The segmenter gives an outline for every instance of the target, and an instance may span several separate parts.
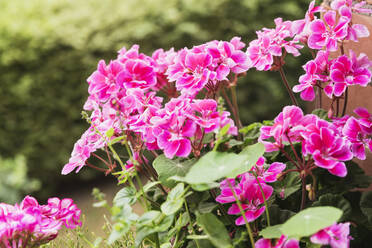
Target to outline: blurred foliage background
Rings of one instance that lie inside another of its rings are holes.
[[[39,197],[44,197],[56,191],[80,187],[77,183],[86,183],[93,180],[102,180],[96,173],[89,169],[84,169],[77,175],[60,176],[60,171],[69,158],[73,145],[87,126],[80,114],[87,95],[87,87],[86,78],[95,70],[98,60],[102,58],[106,60],[116,57],[116,51],[124,46],[129,47],[137,42],[141,47],[141,51],[150,55],[157,48],[174,48],[190,47],[213,39],[229,40],[234,36],[241,36],[246,43],[255,38],[255,31],[265,26],[273,28],[273,19],[278,16],[291,20],[303,18],[310,0],[121,0],[11,0],[0,0],[0,156],[6,158],[15,158],[13,168],[16,172],[21,164],[29,174],[23,176],[25,183],[33,182],[26,177],[38,179],[43,187],[38,191]],[[276,72],[258,72],[251,70],[244,79],[240,79],[239,101],[244,124],[254,121],[273,118],[290,101]],[[302,71],[301,67],[305,59],[288,59],[286,67],[289,79],[293,85]],[[34,186],[19,186],[17,191],[4,200],[1,192],[5,187],[1,178],[0,200],[15,201],[20,193],[35,190],[38,186],[36,182],[30,183]],[[9,170],[9,159],[7,163],[0,162],[0,171]],[[22,154],[25,158],[20,162],[18,154]]]

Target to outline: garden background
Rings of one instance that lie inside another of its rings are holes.
[[[98,60],[116,57],[116,51],[124,46],[128,48],[135,43],[139,44],[142,52],[150,54],[159,47],[166,49],[173,47],[177,49],[203,43],[210,40],[229,40],[234,36],[240,36],[246,44],[255,37],[255,31],[265,26],[273,27],[273,18],[280,17],[293,20],[302,18],[310,1],[306,0],[113,0],[14,0],[10,1],[0,0],[0,169],[0,201],[14,203],[26,194],[31,194],[40,198],[41,202],[49,196],[75,193],[88,195],[93,186],[102,185],[106,182],[113,180],[86,168],[80,173],[61,177],[61,169],[68,160],[74,143],[88,126],[79,113],[87,97],[87,87],[86,78],[95,70]],[[278,73],[272,72],[260,73],[250,70],[247,76],[239,81],[240,87],[238,94],[242,120],[246,123],[273,118],[290,100],[280,81]],[[305,60],[289,58],[285,68],[290,82],[293,86],[302,72],[298,69]]]

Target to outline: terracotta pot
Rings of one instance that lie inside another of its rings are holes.
[[[349,54],[349,49],[351,49],[358,55],[362,52],[368,55],[368,56],[372,61],[372,15],[365,15],[361,14],[353,13],[352,20],[353,23],[364,24],[369,29],[370,35],[369,37],[360,39],[359,42],[354,42],[350,41],[344,44],[345,54]],[[368,87],[353,86],[349,88],[349,94],[347,106],[346,110],[346,114],[354,115],[353,110],[358,107],[363,107],[367,108],[372,113],[372,84],[370,83]],[[372,153],[368,151],[367,154],[367,159],[363,161],[355,160],[365,171],[367,174],[372,176]],[[330,102],[326,96],[322,94],[322,104],[324,109],[329,109],[330,105]],[[368,0],[368,7],[372,9],[372,0]],[[326,7],[329,6],[330,1],[325,1],[324,3]],[[344,103],[341,99],[340,103],[341,110]],[[341,54],[335,54],[332,56],[337,56]]]

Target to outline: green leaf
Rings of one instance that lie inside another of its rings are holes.
[[[256,163],[258,159],[264,152],[264,147],[262,143],[258,143],[251,146],[246,147],[242,152],[238,154],[232,153],[227,153],[212,151],[208,153],[202,157],[194,164],[190,170],[186,175],[184,179],[186,183],[193,184],[206,184],[211,183],[220,179],[228,177],[231,178],[235,178],[239,174],[249,171],[252,166]]]
[[[180,183],[168,193],[167,200],[161,205],[161,209],[163,213],[167,215],[171,215],[175,213],[182,207],[184,200],[184,184],[182,183]]]
[[[198,206],[198,211],[202,214],[209,213],[213,211],[218,205],[218,204],[210,202],[201,202]]]
[[[115,206],[123,206],[127,204],[131,205],[135,203],[136,201],[136,189],[132,187],[128,186],[119,191],[115,196],[113,201]]]
[[[298,191],[301,187],[301,180],[299,176],[299,173],[295,172],[291,172],[286,175],[283,180],[279,181],[278,181],[273,184],[275,189],[275,193],[281,198],[282,198],[281,194],[284,190],[284,198],[282,199],[285,199],[291,195],[292,194]]]
[[[329,117],[328,119],[328,114],[326,110],[322,109],[316,109],[312,111],[312,114],[316,115],[320,118],[325,120],[330,121]]]
[[[197,217],[197,222],[199,226],[201,226],[208,237],[212,244],[219,248],[225,248],[232,247],[232,245],[231,240],[225,227],[221,221],[214,215],[210,213],[199,215]]]
[[[187,172],[194,163],[195,163],[196,159],[184,160],[180,158],[175,159],[173,160],[166,158],[164,154],[163,154],[159,156],[154,160],[153,165],[159,176],[159,179],[164,186],[169,187],[173,187],[177,184],[175,182],[168,180],[169,178],[173,176],[177,176],[181,177],[185,176]]]
[[[111,128],[110,129],[106,131],[106,136],[107,138],[111,138],[114,134],[114,130],[115,129]]]
[[[264,237],[262,238],[269,239],[280,238],[282,234],[280,228],[282,225],[278,224],[280,225],[276,225],[267,227],[260,232],[260,236],[261,235]]]
[[[207,235],[189,235],[185,238],[189,239],[196,240],[208,239],[209,236]]]
[[[151,181],[146,184],[146,186],[145,184],[143,188],[144,192],[148,192],[151,188],[161,183],[160,181],[155,181],[151,182]]]
[[[280,228],[283,234],[292,238],[300,239],[302,237],[307,237],[326,227],[330,226],[339,220],[342,215],[342,211],[336,208],[332,207],[311,207],[300,212],[295,215],[285,222]]]
[[[173,221],[174,215],[166,216],[161,213],[162,212],[156,211],[149,211],[142,215],[138,220],[136,227],[136,231],[135,246],[138,247],[140,246],[143,240],[143,239],[152,234],[158,232],[163,232],[167,231],[170,226],[172,225]]]
[[[260,143],[256,143],[256,144],[245,147],[239,154],[241,157],[242,155],[246,157],[245,163],[246,164],[238,168],[239,169],[235,171],[228,177],[234,178],[238,175],[245,172],[250,170],[256,163],[260,157],[264,154],[265,150],[264,144]]]
[[[244,140],[255,140],[259,138],[260,134],[260,128],[262,127],[262,123],[255,122],[239,130],[239,132],[243,134],[244,136]]]
[[[372,223],[372,191],[368,191],[370,192],[365,192],[363,193],[360,201],[360,205],[362,213],[367,217],[371,225]]]
[[[218,136],[221,137],[225,136],[228,132],[230,128],[230,124],[225,125],[223,128],[222,127],[219,131]]]
[[[290,218],[295,215],[295,214],[296,213],[286,209],[282,209],[277,205],[271,205],[269,208],[270,220],[272,225],[282,224],[288,220]]]
[[[340,220],[341,222],[347,220],[352,213],[352,208],[350,203],[343,197],[339,195],[327,194],[320,196],[319,200],[313,203],[312,207],[321,206],[332,206],[342,210],[343,211],[343,215]]]
[[[160,246],[160,248],[172,248],[172,247],[171,243],[167,242],[169,243],[165,243]]]

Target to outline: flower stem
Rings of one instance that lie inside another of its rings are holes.
[[[341,117],[345,115],[347,107],[348,101],[348,88],[346,88],[344,99],[344,103],[343,108],[342,115]]]
[[[268,207],[267,201],[265,195],[261,184],[258,179],[257,175],[254,173],[252,173],[256,179],[256,180],[258,184],[262,195],[264,200],[265,210],[267,222],[267,225],[270,226],[270,217]]]
[[[279,72],[281,76],[283,83],[285,86],[290,97],[293,104],[297,106],[299,106],[299,105],[292,91],[289,86],[288,81],[286,77],[283,69],[282,66],[279,68]]]
[[[232,85],[230,89],[231,89],[232,102],[235,114],[238,129],[239,131],[242,127],[242,125],[239,114],[239,109],[237,99],[236,89],[236,85]]]
[[[247,231],[249,235],[250,241],[252,248],[256,247],[255,246],[254,237],[253,239],[253,234],[248,221],[246,217],[240,201],[237,196],[235,191],[232,186],[230,182],[228,181],[229,186],[232,191],[233,194],[237,204],[239,208],[245,223],[247,230]]]
[[[189,218],[189,222],[191,226],[192,234],[194,234],[195,236],[196,233],[193,226],[191,215],[186,201],[184,201],[185,209],[187,213]],[[197,248],[200,248],[199,244],[197,240],[194,240],[196,244]]]
[[[301,203],[300,210],[303,210],[305,206],[306,198],[306,176],[302,176],[304,177],[301,177],[302,183],[302,194]]]

